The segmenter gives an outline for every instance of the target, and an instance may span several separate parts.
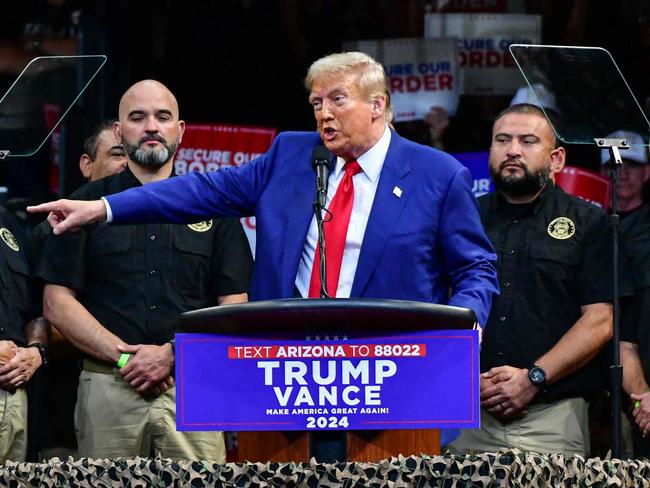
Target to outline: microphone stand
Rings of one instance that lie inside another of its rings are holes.
[[[328,293],[326,283],[326,258],[324,232],[324,223],[330,220],[331,216],[328,209],[323,205],[326,200],[326,192],[324,188],[318,188],[313,205],[314,213],[316,218],[318,233],[318,242],[317,249],[319,250],[320,262],[319,273],[321,290],[320,291],[320,298],[332,298]],[[323,210],[328,217],[327,220],[323,219]]]
[[[623,368],[620,362],[620,328],[619,324],[620,316],[619,293],[619,248],[620,218],[617,207],[616,185],[618,177],[618,171],[622,164],[620,149],[629,149],[626,139],[607,139],[595,138],[596,143],[599,148],[603,149],[608,148],[610,153],[611,208],[610,220],[612,228],[612,259],[613,287],[613,331],[612,344],[613,350],[612,363],[610,367],[612,440],[612,458],[621,458],[621,395]]]

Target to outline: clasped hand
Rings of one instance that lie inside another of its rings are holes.
[[[529,381],[527,369],[517,368],[510,366],[499,366],[491,369],[480,376],[480,390],[481,406],[497,419],[504,421],[509,421],[526,415],[528,406],[537,393],[539,389]]]
[[[33,347],[18,347],[13,341],[3,340],[0,343],[0,365],[0,387],[4,389],[15,389],[20,387],[30,380],[34,373],[42,363],[41,355],[37,349]]]
[[[642,434],[642,438],[646,438],[650,432],[650,392],[646,392],[641,394],[631,394],[630,397],[635,406],[632,413],[634,419]]]
[[[117,345],[118,350],[122,353],[130,353],[131,357],[125,366],[120,369],[120,373],[125,381],[129,383],[132,388],[142,396],[146,398],[154,398],[165,392],[175,384],[172,374],[174,362],[174,355],[170,344],[159,345],[139,345]]]

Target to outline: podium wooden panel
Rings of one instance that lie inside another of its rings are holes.
[[[373,462],[400,454],[404,456],[426,454],[431,455],[440,454],[440,432],[436,429],[428,430],[386,430],[348,431],[347,436],[347,461]],[[264,462],[268,461],[279,462],[306,462],[310,459],[309,448],[309,434],[301,431],[265,432],[242,431],[238,433],[239,448],[237,461]]]
[[[309,438],[308,433],[301,431],[284,431],[280,432],[268,431],[263,432],[251,431],[242,431],[238,433],[238,461],[264,462],[268,461],[279,462],[295,461],[296,462],[307,462],[309,459]]]
[[[280,338],[284,332],[294,335],[298,329],[307,336],[315,336],[324,332],[346,334],[352,337],[385,332],[429,330],[470,329],[476,321],[473,311],[462,308],[399,300],[371,299],[285,299],[208,308],[182,314],[180,321],[183,332],[209,333],[218,331],[225,334],[246,336],[272,333]],[[436,454],[440,452],[440,437],[438,429],[424,430],[389,430],[347,431],[346,444],[347,461],[376,461],[398,455]],[[276,461],[307,462],[312,454],[309,431],[246,431],[239,434],[238,460],[257,462]]]
[[[376,461],[400,454],[405,456],[425,454],[432,455],[440,453],[440,432],[436,428],[426,430],[383,430],[349,431],[347,439],[347,455],[349,461]]]

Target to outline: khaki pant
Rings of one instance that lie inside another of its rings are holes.
[[[541,453],[558,453],[566,455],[580,455],[587,457],[589,450],[589,438],[587,404],[583,398],[572,398],[549,404],[539,404],[531,405],[526,416],[508,423],[503,424],[481,408],[481,428],[463,430],[459,438],[447,446],[442,447],[458,453],[485,452],[495,452],[504,448],[515,448],[525,451]]]
[[[77,433],[79,457],[100,458],[130,457],[139,456],[148,457],[152,455],[179,460],[207,460],[211,462],[225,463],[225,446],[222,432],[176,432],[176,407],[175,403],[176,389],[172,388],[153,400],[145,400],[116,374],[96,373],[81,371],[77,403],[75,409],[75,426]]]
[[[27,446],[27,411],[28,409],[26,392],[22,388],[10,393],[4,390],[0,390],[0,462],[3,463],[7,460],[17,461],[25,461]]]

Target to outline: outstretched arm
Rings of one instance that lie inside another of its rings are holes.
[[[106,206],[102,200],[86,201],[61,199],[56,201],[46,203],[34,206],[28,206],[27,211],[31,213],[49,212],[47,219],[53,229],[53,233],[57,235],[61,234],[67,231],[74,231],[83,225],[99,221],[106,221],[107,215]]]

